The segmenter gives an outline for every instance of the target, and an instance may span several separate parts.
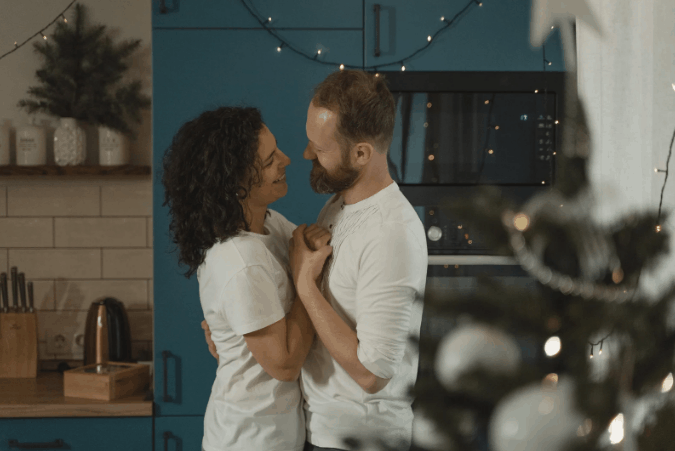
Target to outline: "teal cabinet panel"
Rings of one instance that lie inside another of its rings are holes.
[[[145,451],[152,450],[152,417],[103,418],[72,418],[0,419],[0,451],[19,449],[22,444],[24,448],[37,449],[66,449],[74,451],[117,451],[121,450],[132,451]]]
[[[376,66],[382,70],[397,70],[402,66],[388,64],[406,58],[428,43],[428,36],[433,36],[444,24],[440,17],[450,20],[470,3],[472,3],[452,26],[439,33],[429,47],[405,62],[406,70],[423,71],[542,71],[542,48],[532,48],[529,42],[531,0],[492,1],[485,0],[482,7],[468,0],[430,0],[421,8],[418,3],[405,0],[366,0],[365,5],[365,67]],[[553,63],[545,70],[564,70],[562,55],[558,34],[556,29],[546,43],[546,58]],[[374,4],[380,5],[379,58],[374,55],[376,46],[375,15]]]
[[[160,415],[203,415],[215,375],[216,361],[208,353],[200,323],[203,319],[196,277],[188,280],[184,277],[168,233],[169,221],[168,210],[163,205],[164,193],[161,181],[163,155],[173,136],[184,122],[197,116],[203,111],[225,105],[247,105],[260,107],[266,123],[277,139],[279,148],[292,159],[286,171],[289,190],[286,196],[270,206],[297,224],[313,222],[329,196],[313,194],[309,184],[310,162],[303,159],[302,154],[307,142],[305,129],[306,113],[314,87],[331,72],[338,69],[338,65],[324,65],[304,58],[286,50],[276,51],[277,44],[266,32],[257,30],[155,30],[153,34],[153,151],[154,303],[155,391],[156,413]],[[319,45],[326,49],[323,55],[327,60],[359,65],[362,59],[361,31],[288,31],[288,38],[300,48],[312,49]]]
[[[155,417],[154,451],[184,451],[201,450],[204,426],[204,418],[201,416],[181,416],[177,417]]]
[[[247,5],[262,19],[272,18],[271,27],[280,28],[358,28],[361,32],[363,23],[363,2],[359,0],[319,0],[310,2],[302,0],[246,0]],[[153,28],[183,27],[188,28],[258,28],[260,24],[245,7],[241,0],[216,1],[210,0],[152,0]],[[161,11],[162,3],[165,7],[163,14]]]

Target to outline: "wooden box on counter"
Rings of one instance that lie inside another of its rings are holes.
[[[133,394],[145,389],[149,386],[149,365],[121,362],[109,362],[102,364],[92,364],[63,372],[64,396],[94,399],[107,401],[122,398]]]

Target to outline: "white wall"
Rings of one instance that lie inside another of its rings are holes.
[[[675,2],[670,0],[589,0],[604,30],[604,35],[600,38],[582,22],[578,22],[578,69],[579,91],[588,115],[593,147],[590,172],[599,203],[598,218],[604,221],[613,221],[631,212],[657,208],[665,173],[654,173],[654,168],[665,169],[668,150],[675,126],[675,92],[671,86],[675,81]],[[662,226],[671,233],[671,255],[662,262],[657,271],[641,278],[641,286],[648,292],[657,293],[675,280],[675,214]],[[675,204],[675,158],[671,158],[668,183],[664,195],[664,211],[673,211]]]
[[[151,0],[79,0],[87,9],[91,21],[105,25],[120,39],[142,39],[141,45],[129,74],[142,79],[147,96],[151,94]],[[71,0],[0,0],[0,55],[12,49],[15,41],[21,42],[42,28],[53,19],[69,4]],[[27,89],[37,82],[34,75],[40,64],[40,60],[33,50],[32,41],[0,61],[0,118],[10,119],[13,127],[28,122],[28,114],[16,107],[17,102],[26,96]],[[151,110],[144,111],[144,119],[138,130],[138,138],[130,143],[131,164],[151,164]],[[87,163],[94,164],[98,161],[97,136],[95,129],[88,129],[88,156]],[[52,129],[58,125],[56,118],[44,115],[38,115],[38,121],[49,121]],[[71,6],[65,17],[71,22],[74,10]],[[53,161],[53,154],[50,148],[48,153]]]

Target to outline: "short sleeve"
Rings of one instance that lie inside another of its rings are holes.
[[[221,311],[236,334],[243,335],[259,330],[272,324],[283,318],[285,314],[279,295],[277,287],[268,271],[262,266],[256,265],[246,267],[233,276],[223,289],[220,298]]]
[[[362,364],[376,376],[389,379],[395,375],[404,355],[409,336],[414,302],[420,300],[423,295],[427,265],[426,250],[421,248],[412,231],[403,224],[386,224],[365,243],[365,248],[359,262],[359,272],[356,295],[356,325],[358,342],[357,355]]]

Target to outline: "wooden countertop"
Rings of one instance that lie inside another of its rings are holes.
[[[111,401],[102,401],[82,398],[64,397],[63,392],[63,375],[58,372],[39,372],[37,379],[0,379],[0,418],[53,417],[115,417],[138,416],[152,416],[153,410],[153,402],[145,400],[146,392],[124,398]]]

